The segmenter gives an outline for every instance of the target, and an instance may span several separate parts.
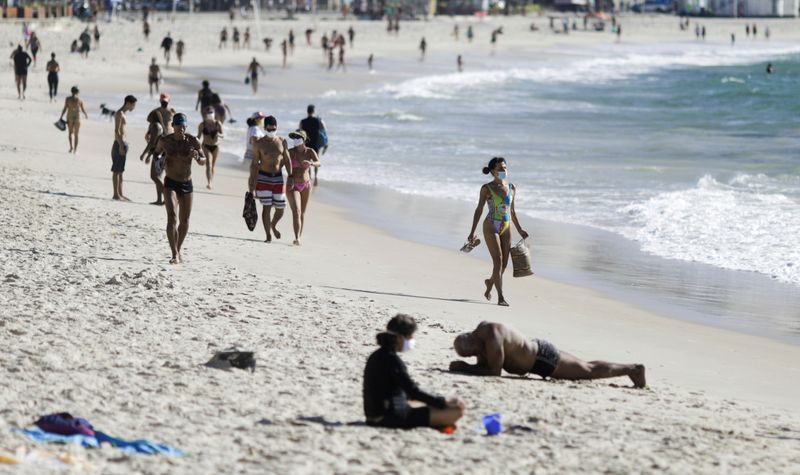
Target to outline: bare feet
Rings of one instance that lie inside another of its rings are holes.
[[[206,188],[210,190],[214,188],[213,187],[211,183],[209,183]]]
[[[112,200],[119,200],[117,201],[121,200],[119,196],[116,195],[112,197]]]
[[[293,242],[293,246],[299,246],[301,245],[299,240],[294,240]]]
[[[503,306],[507,307],[510,305],[504,300],[506,299],[502,298],[503,297],[499,298],[498,303],[499,306]]]
[[[172,259],[170,259],[169,263],[173,265],[178,264],[178,259],[174,255]]]
[[[486,286],[486,291],[484,295],[487,301],[491,301],[491,291],[493,284],[492,280],[487,278],[484,282]]]
[[[164,202],[162,201],[155,201],[148,204],[155,205],[160,205],[158,206],[164,205]]]
[[[275,235],[276,239],[281,239],[281,233],[276,229],[274,225],[272,227],[273,234]]]
[[[636,388],[646,388],[645,366],[640,364],[636,364],[633,372],[629,376],[631,380]]]
[[[179,252],[177,256],[177,263],[183,263],[182,254]]]
[[[131,200],[128,198],[122,195],[120,195],[119,199],[122,201],[126,202],[130,202]]]
[[[265,243],[270,243],[272,242],[271,235],[268,234],[266,238]]]

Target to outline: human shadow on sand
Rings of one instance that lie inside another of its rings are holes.
[[[362,289],[357,289],[344,287],[328,286],[321,286],[322,288],[326,288],[336,290],[370,294],[421,299],[427,300],[446,301],[458,303],[462,303],[482,305],[493,305],[493,304],[470,299],[463,299],[429,296],[408,294],[400,292],[392,292]]]

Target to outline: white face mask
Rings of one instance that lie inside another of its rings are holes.
[[[294,147],[297,147],[304,144],[304,140],[301,138],[295,138],[294,140],[293,138],[293,143]]]
[[[412,339],[405,339],[404,337],[404,340],[403,347],[401,351],[403,352],[407,352],[415,348],[415,341],[412,337]]]
[[[507,171],[499,171],[497,175],[501,180],[506,180],[507,178]]]
[[[268,131],[265,131],[267,137],[270,138],[274,138],[276,134],[276,131],[272,131],[266,130]]]

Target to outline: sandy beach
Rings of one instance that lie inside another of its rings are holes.
[[[721,473],[798,473],[800,347],[777,341],[672,319],[590,290],[536,277],[506,280],[511,308],[500,308],[481,299],[487,263],[477,257],[401,239],[353,219],[350,211],[330,204],[333,191],[322,184],[312,199],[303,247],[291,247],[289,210],[282,223],[283,239],[266,246],[260,227],[249,233],[240,216],[247,175],[242,167],[219,166],[215,189],[206,191],[203,168],[194,166],[195,199],[183,266],[170,266],[163,209],[145,204],[154,198],[146,167],[134,159],[144,147],[144,121],[132,121],[125,186],[132,203],[112,202],[108,150],[113,139],[112,125],[98,116],[99,98],[117,98],[108,107],[118,107],[126,93],[140,97],[134,117],[142,117],[157,104],[146,96],[146,65],[167,28],[188,43],[183,69],[165,69],[165,86],[197,127],[192,97],[204,77],[225,95],[248,94],[241,79],[252,52],[216,51],[217,31],[229,22],[220,15],[199,15],[193,20],[155,21],[149,44],[144,45],[138,21],[105,26],[100,48],[84,61],[66,51],[81,25],[67,22],[39,28],[46,53],[54,43],[62,68],[62,90],[79,83],[91,118],[82,125],[79,154],[67,155],[67,137],[52,126],[64,101],[48,104],[42,63],[30,73],[27,101],[17,101],[8,63],[0,90],[0,107],[9,118],[0,138],[1,259],[0,378],[8,383],[0,395],[0,454],[35,445],[8,429],[28,426],[40,415],[64,410],[89,419],[97,427],[126,438],[146,437],[182,448],[188,456],[179,458],[120,455],[115,449],[64,449],[90,464],[89,473]],[[356,45],[348,74],[326,75],[319,50],[304,46],[305,19],[292,23],[299,44],[287,70],[280,70],[279,47],[259,56],[268,77],[252,108],[269,111],[271,97],[297,98],[298,110],[330,90],[351,90],[453,69],[456,46],[445,44],[453,19],[405,24],[399,41],[385,41],[384,23],[356,22]],[[375,335],[397,311],[413,314],[420,324],[417,349],[403,357],[420,385],[440,394],[465,398],[468,412],[453,435],[426,429],[398,431],[365,427],[360,393],[365,358],[375,349]],[[483,320],[499,321],[585,358],[646,364],[649,388],[636,391],[626,378],[577,383],[542,381],[536,376],[484,378],[452,374],[445,370],[454,357],[452,338]],[[506,30],[498,55],[531,54],[546,60],[569,46],[615,41],[612,36],[538,34],[530,42],[529,19],[503,19]],[[623,18],[627,41],[645,43],[677,34],[676,18]],[[256,372],[219,370],[202,366],[215,352],[232,347],[256,352]],[[482,435],[480,417],[501,411],[507,431],[495,438]],[[776,39],[797,39],[797,21],[768,21]],[[418,66],[415,44],[423,31],[433,46],[430,61]],[[370,75],[363,63],[369,51],[390,65]],[[741,20],[708,20],[713,33],[741,27]],[[0,465],[0,473],[46,473],[41,467]],[[262,28],[277,39],[290,27],[287,22],[269,21]],[[9,42],[19,35],[19,25],[2,24],[0,38]],[[474,50],[476,68],[490,51],[485,43]],[[320,21],[322,29],[345,29],[350,22]],[[282,133],[289,130],[299,117],[278,117]],[[485,32],[498,18],[476,27]]]

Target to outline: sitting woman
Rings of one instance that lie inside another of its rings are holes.
[[[377,334],[377,341],[380,347],[368,359],[364,373],[363,390],[364,410],[368,425],[406,429],[418,427],[446,428],[454,425],[464,414],[464,402],[459,398],[446,399],[422,391],[410,377],[404,364],[397,353],[408,351],[414,347],[414,337],[417,327],[415,320],[408,315],[398,314],[389,321],[386,332]],[[411,407],[409,400],[422,402],[421,407]]]

